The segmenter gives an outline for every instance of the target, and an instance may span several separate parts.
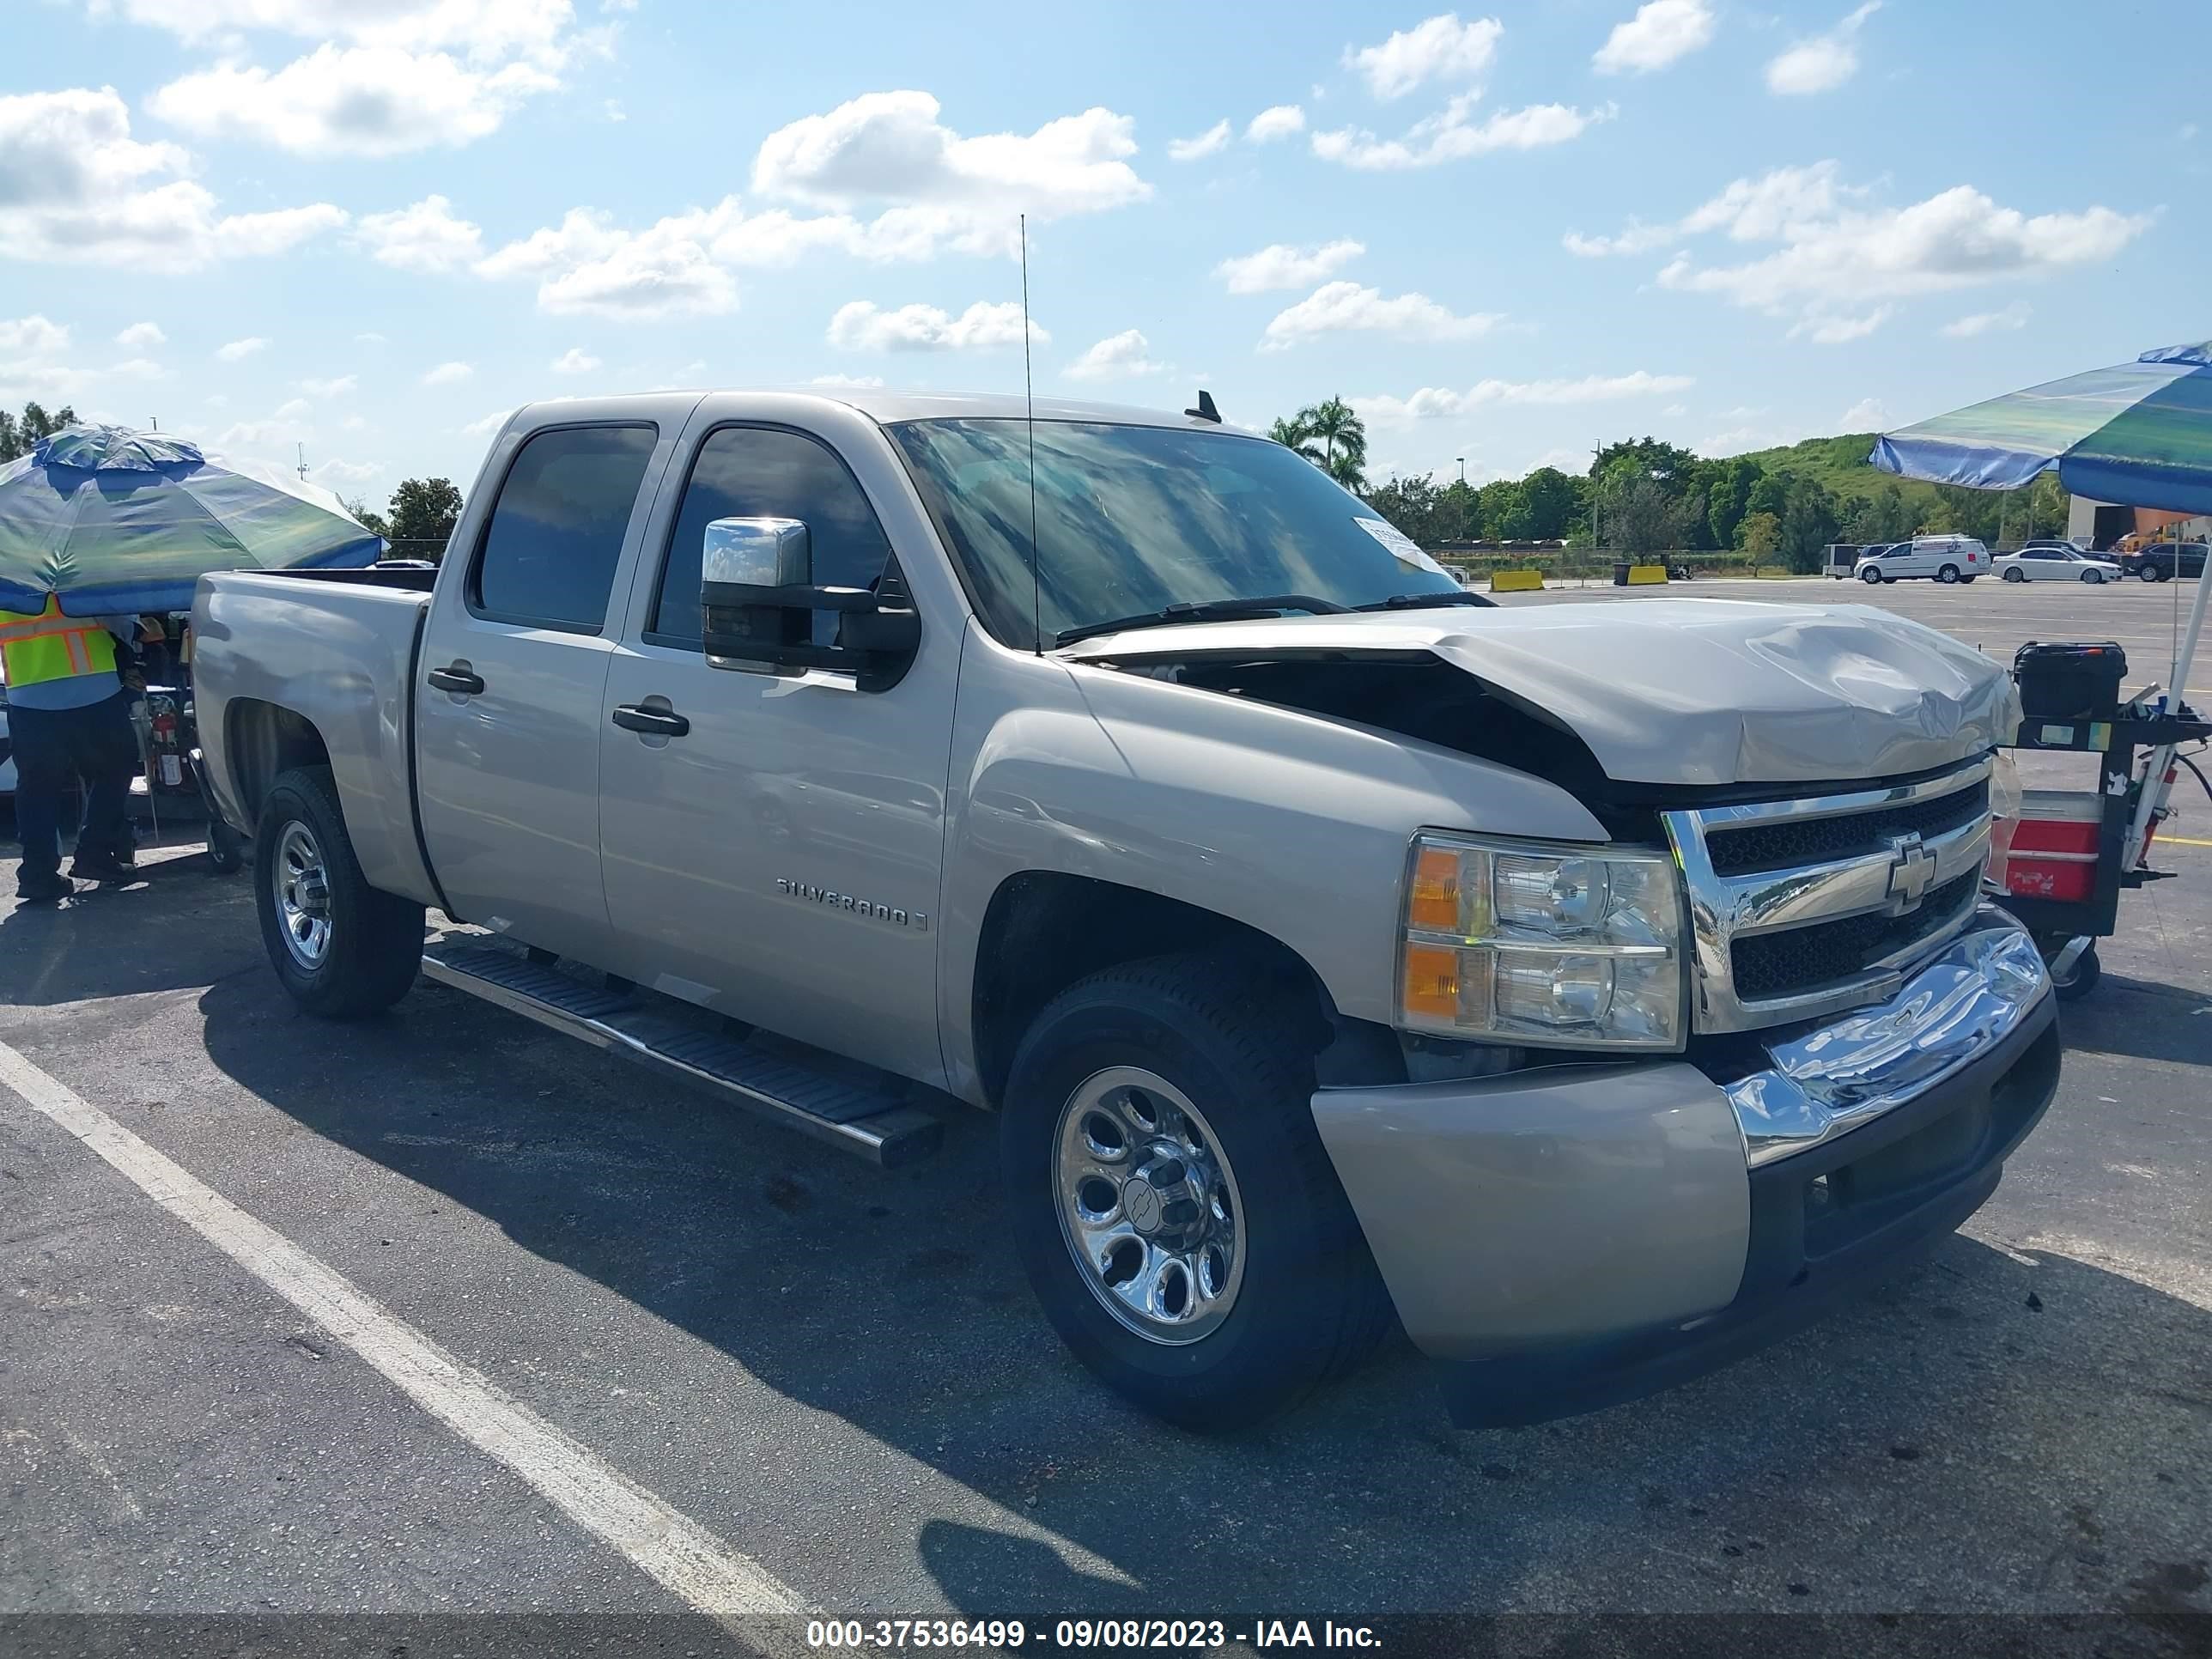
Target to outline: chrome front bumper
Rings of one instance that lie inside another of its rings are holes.
[[[1984,905],[1967,928],[1881,1005],[1846,1015],[1800,1036],[1765,1044],[1771,1066],[1725,1085],[1753,1168],[1802,1152],[1868,1122],[1950,1078],[2012,1033],[2052,988],[2042,957],[2025,931],[2002,912]]]
[[[1705,1324],[1778,1282],[1799,1283],[1802,1263],[1777,1267],[1773,1237],[1804,1239],[1808,1183],[1875,1149],[1929,1130],[1929,1192],[1985,1197],[2004,1155],[2047,1102],[2057,1073],[2049,980],[2027,935],[2002,913],[1986,908],[1885,1001],[1765,1046],[1768,1064],[1751,1075],[1720,1083],[1686,1060],[1552,1066],[1482,1079],[1322,1089],[1311,1099],[1317,1126],[1410,1337],[1435,1358],[1481,1362]],[[1881,1261],[1914,1240],[1912,1227],[1887,1226],[1853,1248],[1855,1261]],[[1928,1225],[1956,1226],[1950,1211],[1932,1204]],[[1851,1184],[1818,1182],[1823,1204]],[[1996,1102],[2017,1133],[1998,1133]]]

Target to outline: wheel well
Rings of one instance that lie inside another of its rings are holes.
[[[319,731],[303,716],[292,710],[255,699],[234,699],[225,710],[226,763],[249,826],[258,821],[264,801],[277,777],[293,769],[329,764],[330,754]]]
[[[1173,952],[1218,950],[1249,963],[1282,994],[1309,999],[1313,1011],[1313,1047],[1317,1051],[1328,1043],[1333,1006],[1319,980],[1302,957],[1271,936],[1220,914],[1151,892],[1089,878],[1044,872],[1025,872],[1008,878],[992,897],[979,938],[972,1016],[978,1066],[988,1100],[997,1103],[1021,1037],[1043,1007],[1070,986],[1106,968]]]

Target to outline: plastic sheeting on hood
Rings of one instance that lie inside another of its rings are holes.
[[[2010,739],[2020,720],[2019,698],[2002,665],[1933,629],[1873,608],[1668,599],[1261,620],[1137,630],[1081,642],[1064,653],[1073,659],[1113,662],[1311,652],[1425,651],[1553,716],[1579,735],[1615,781],[1703,786],[1842,781],[1893,775],[1944,767]]]

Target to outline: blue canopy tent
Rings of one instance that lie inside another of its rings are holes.
[[[110,426],[79,426],[42,439],[31,453],[0,466],[0,610],[37,612],[56,594],[63,611],[74,617],[173,611],[189,609],[198,577],[207,571],[368,565],[381,554],[381,539],[355,520],[334,494],[274,467],[209,458],[196,446],[166,434]]]
[[[2081,374],[1971,405],[1879,437],[1869,461],[1876,467],[1904,477],[1979,489],[2018,489],[2048,471],[2072,494],[2109,504],[2195,515],[2212,514],[2212,341],[2147,350],[2135,362]],[[2142,795],[2127,845],[2141,850],[2166,799],[2174,756],[2171,744],[2152,750]],[[2167,696],[2175,708],[2181,705],[2212,590],[2212,570],[2199,580],[2190,618],[2177,647]]]

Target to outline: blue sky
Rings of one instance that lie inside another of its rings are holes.
[[[722,4],[697,0],[7,0],[10,40],[0,64],[0,404],[36,398],[284,463],[302,443],[314,477],[374,504],[410,474],[472,479],[486,430],[517,403],[568,393],[848,378],[926,387],[1019,389],[1015,215],[1027,211],[1039,392],[1181,407],[1204,384],[1231,420],[1254,425],[1334,392],[1369,416],[1375,471],[1510,476],[1646,431],[1714,453],[1905,420],[2212,331],[2212,96],[2166,69],[2212,58],[2212,7],[2187,0],[2090,10],[2051,0],[1741,6],[1718,0],[1572,0],[1490,8]]]

